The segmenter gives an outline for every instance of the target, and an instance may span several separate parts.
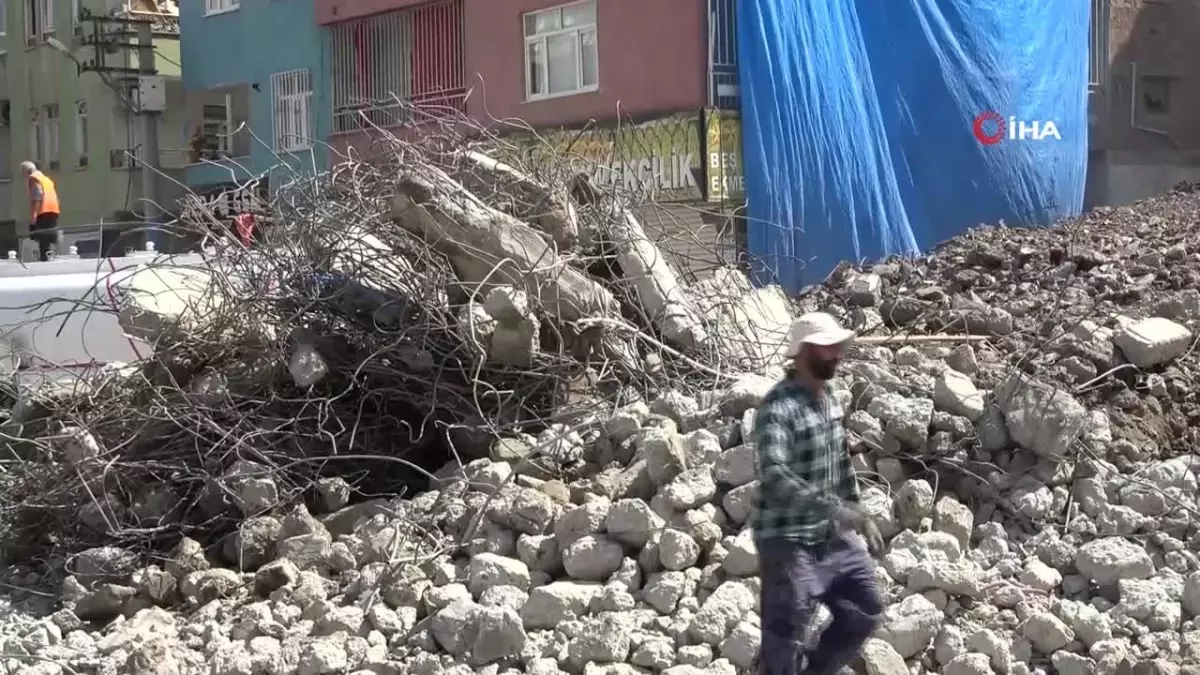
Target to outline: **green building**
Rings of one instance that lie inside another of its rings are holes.
[[[188,118],[180,83],[178,6],[169,0],[0,0],[0,248],[27,232],[29,221],[27,188],[18,171],[21,161],[32,160],[57,183],[61,209],[60,225],[69,226],[135,221],[144,208],[140,161],[143,120],[131,111],[136,92],[137,49],[122,46],[136,43],[136,30],[132,26],[80,18],[87,15],[154,20],[155,67],[162,80],[167,102],[165,113],[158,115],[159,163],[162,175],[157,175],[157,204],[172,210],[182,190],[183,169],[187,163]],[[82,66],[105,67],[105,73],[93,72]],[[68,237],[97,239],[94,233]]]

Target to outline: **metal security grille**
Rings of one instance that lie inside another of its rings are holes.
[[[343,132],[370,125],[389,126],[405,122],[402,101],[431,107],[446,106],[461,110],[464,93],[462,15],[461,0],[446,0],[407,9],[389,12],[335,25],[331,28],[333,121],[334,132]]]
[[[271,78],[273,102],[274,134],[274,144],[276,152],[294,152],[308,149],[312,147],[314,121],[312,104],[313,94],[313,80],[311,70],[301,69],[272,74]]]
[[[708,0],[709,32],[709,107],[721,109],[738,109],[740,97],[738,71],[736,13],[736,0]]]

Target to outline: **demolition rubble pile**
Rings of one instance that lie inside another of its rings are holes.
[[[615,394],[592,388],[618,402],[611,412],[592,402],[593,421],[558,422],[535,437],[505,430],[480,457],[446,464],[423,494],[394,498],[360,494],[352,466],[318,479],[307,504],[285,500],[297,476],[275,461],[287,451],[244,439],[259,455],[224,450],[233,468],[210,480],[242,515],[235,529],[215,542],[185,537],[168,557],[152,561],[119,544],[91,548],[70,559],[59,608],[46,619],[13,614],[0,631],[0,662],[7,672],[254,675],[411,674],[730,675],[753,672],[760,636],[756,549],[747,525],[756,489],[750,436],[755,404],[778,376],[772,365],[732,354],[711,303],[736,275],[726,272],[720,282],[676,286],[680,305],[694,308],[636,329],[602,330],[594,342],[611,363],[638,358]],[[868,506],[889,543],[877,577],[889,607],[857,667],[869,675],[939,672],[954,675],[1193,673],[1200,660],[1200,540],[1193,432],[1200,269],[1200,196],[1182,191],[1130,207],[1102,212],[1054,231],[980,229],[948,243],[927,258],[840,271],[789,311],[818,308],[838,313],[865,334],[893,338],[857,344],[836,383]],[[481,353],[496,345],[494,330],[531,331],[522,321],[629,323],[630,298],[667,297],[647,281],[622,299],[626,317],[608,310],[604,287],[532,230],[501,253],[512,266],[473,317],[492,327]],[[509,239],[480,234],[464,245],[477,201],[436,210],[421,205],[447,193],[427,170],[401,184],[398,212],[419,215],[417,232],[449,260],[458,282],[481,281],[489,274],[469,256]],[[328,374],[340,372],[328,345],[309,343],[301,360]],[[516,272],[527,254],[538,257],[546,286],[526,283]],[[89,453],[77,431],[70,438],[75,462],[86,477]],[[514,230],[522,223],[488,211],[487,221]],[[212,421],[221,401],[211,395],[198,404]],[[678,376],[690,370],[708,375],[704,387]],[[116,469],[125,450],[111,447],[105,460]],[[197,427],[191,438],[219,443]],[[564,232],[541,221],[548,238]],[[142,409],[168,402],[147,396]]]
[[[242,518],[298,501],[318,501],[317,478],[342,476],[366,493],[422,484],[448,459],[465,462],[487,456],[497,436],[551,475],[575,478],[595,464],[598,456],[581,451],[601,436],[600,424],[616,407],[663,392],[668,384],[682,394],[694,395],[737,373],[778,364],[790,318],[789,300],[779,288],[753,289],[743,274],[723,268],[703,282],[689,283],[635,215],[653,209],[649,196],[601,190],[549,152],[532,168],[504,162],[502,140],[432,136],[420,142],[389,141],[367,161],[348,160],[317,181],[301,181],[261,208],[267,215],[258,246],[247,248],[232,237],[207,250],[203,266],[168,258],[138,268],[130,278],[100,286],[93,310],[118,314],[121,329],[146,358],[132,364],[111,364],[94,377],[24,393],[1,430],[21,464],[0,485],[5,504],[20,505],[1,523],[4,547],[35,554],[107,543],[160,546],[185,533],[206,540],[228,533]],[[625,461],[625,448],[612,448],[609,459]],[[532,434],[534,451],[518,447]]]

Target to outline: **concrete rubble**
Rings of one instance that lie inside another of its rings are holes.
[[[310,506],[285,500],[287,489],[269,468],[242,458],[215,482],[243,514],[239,525],[212,543],[185,538],[162,560],[143,559],[119,546],[89,549],[71,562],[52,607],[36,594],[15,595],[0,627],[0,672],[17,674],[406,675],[737,675],[754,673],[761,636],[757,552],[749,528],[756,490],[752,436],[754,407],[778,376],[779,333],[793,313],[813,309],[835,312],[863,333],[835,383],[865,501],[888,543],[876,577],[889,607],[854,670],[869,675],[1034,675],[1200,675],[1200,524],[1197,507],[1195,340],[1200,304],[1189,299],[1200,279],[1200,243],[1191,238],[1197,198],[1178,193],[1135,207],[1097,213],[1053,232],[984,228],[947,243],[928,257],[841,271],[791,304],[777,289],[750,290],[749,283],[693,284],[688,301],[709,334],[765,328],[743,355],[754,367],[704,392],[665,388],[639,400],[627,400],[592,425],[549,427],[536,438],[510,434],[492,441],[488,456],[441,467],[429,491],[400,498],[358,494],[342,479],[324,481]],[[497,283],[468,314],[477,336],[536,349],[536,318],[527,308],[535,294],[512,283]],[[37,575],[13,565],[8,584],[33,587]],[[1183,228],[1163,219],[1175,212],[1192,215]]]
[[[220,302],[220,296],[209,292],[212,281],[210,274],[187,268],[153,269],[138,269],[125,284],[125,301],[120,308],[120,324],[130,336],[153,343],[169,332],[194,330],[202,317],[213,311]]]

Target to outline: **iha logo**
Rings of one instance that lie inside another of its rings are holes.
[[[995,111],[986,111],[977,116],[972,123],[972,130],[975,137],[982,145],[989,146],[999,144],[1002,140],[1025,141],[1063,140],[1054,121],[1026,120],[1019,120],[1013,115],[1006,119]]]

